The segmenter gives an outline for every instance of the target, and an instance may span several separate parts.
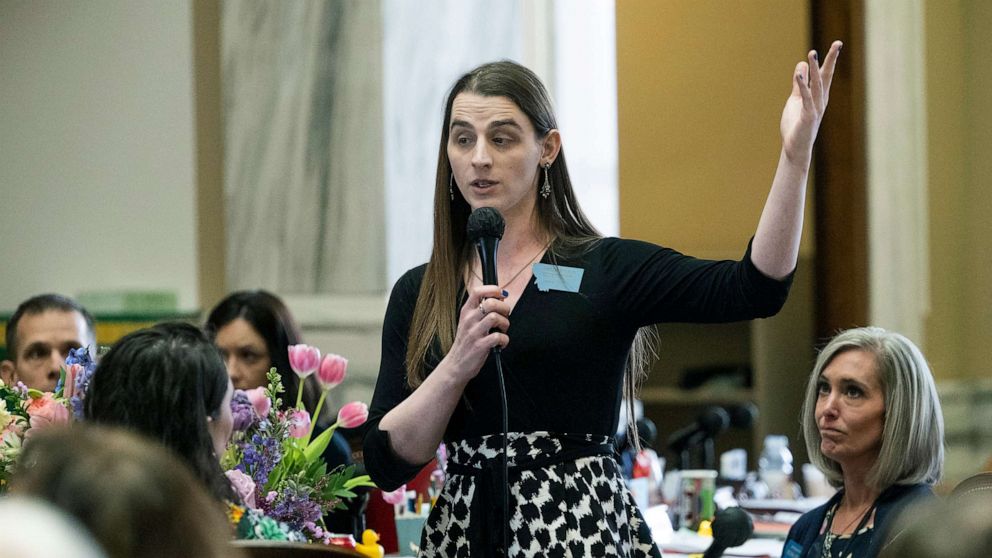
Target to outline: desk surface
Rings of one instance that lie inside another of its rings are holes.
[[[727,549],[722,556],[735,557],[756,557],[780,558],[785,542],[777,539],[753,538],[738,547]],[[708,547],[713,540],[683,531],[676,534],[671,542],[664,544],[659,544],[663,551],[663,557],[684,557],[690,554],[702,554]]]

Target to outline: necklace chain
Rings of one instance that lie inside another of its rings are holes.
[[[836,534],[832,532],[831,527],[835,516],[835,512],[839,509],[840,505],[838,502],[837,506],[829,511],[829,516],[827,519],[827,526],[823,546],[822,558],[829,558],[831,555],[831,548],[834,541],[838,538],[857,521],[866,519],[866,515],[874,508],[874,502],[873,501],[851,521],[847,524],[841,532]],[[852,539],[858,534],[855,532],[851,534]],[[859,527],[854,530],[856,531],[860,530],[860,522]],[[847,544],[849,546],[853,540]]]
[[[545,245],[507,281],[502,285],[498,286],[502,291],[505,287],[513,283],[523,272],[526,269],[548,249],[553,241],[553,239]],[[471,270],[472,275],[478,279],[482,284],[483,280],[473,268]]]

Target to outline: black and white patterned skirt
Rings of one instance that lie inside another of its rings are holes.
[[[661,557],[647,526],[623,480],[608,437],[582,434],[510,433],[508,440],[509,486],[509,557]],[[449,444],[447,480],[426,522],[421,538],[420,557],[474,557],[499,556],[503,532],[500,456],[502,444],[499,434]]]

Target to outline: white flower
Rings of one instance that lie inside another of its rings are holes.
[[[21,451],[22,442],[21,437],[12,431],[3,431],[0,435],[0,461],[10,461],[12,465],[19,455]]]
[[[6,430],[7,426],[13,422],[14,416],[7,409],[5,400],[0,399],[0,431]]]

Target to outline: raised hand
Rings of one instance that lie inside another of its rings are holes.
[[[504,347],[508,344],[509,339],[505,332],[508,331],[510,306],[504,301],[500,288],[495,285],[484,285],[471,289],[467,299],[461,310],[454,343],[445,358],[452,365],[453,369],[464,382],[477,375],[493,347],[497,346]]]
[[[799,62],[794,70],[792,92],[786,103],[781,120],[780,128],[782,136],[784,154],[790,161],[808,164],[818,129],[828,103],[830,89],[836,63],[843,44],[839,41],[833,41],[821,67],[816,51],[812,49],[807,55],[808,61]]]

